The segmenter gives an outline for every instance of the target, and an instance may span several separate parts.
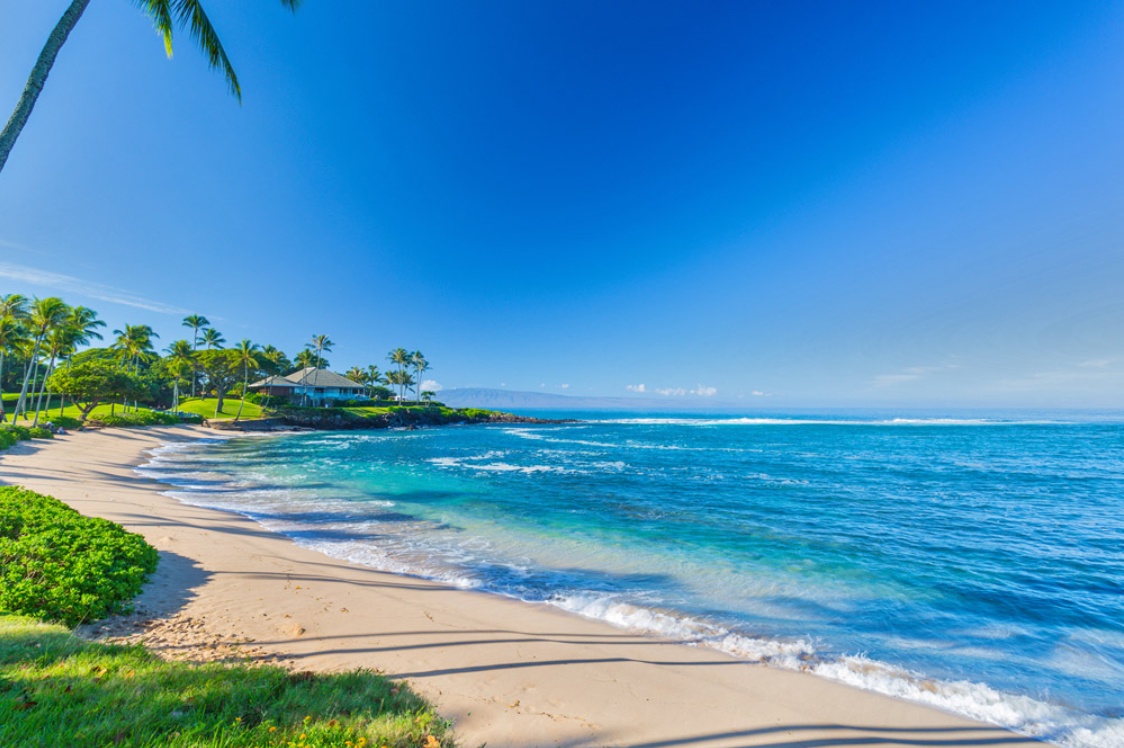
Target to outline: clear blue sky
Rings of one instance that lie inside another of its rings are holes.
[[[402,2],[311,0],[294,16],[272,2],[206,4],[243,83],[241,108],[184,33],[170,62],[148,21],[129,0],[94,0],[57,61],[41,100],[0,178],[0,293],[54,294],[98,309],[111,327],[150,323],[166,345],[189,332],[178,324],[186,312],[204,313],[232,342],[244,337],[295,352],[317,332],[336,340],[333,369],[378,362],[397,345],[425,352],[442,387],[478,386],[581,394],[666,397],[778,407],[813,405],[1122,407],[1124,399],[1124,5],[1113,2],[768,3]],[[0,3],[0,118],[6,119],[65,0]]]

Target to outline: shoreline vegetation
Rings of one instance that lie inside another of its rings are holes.
[[[133,599],[157,567],[158,551],[141,537],[106,519],[86,517],[52,497],[12,486],[0,488],[0,700],[0,745],[96,745],[245,746],[438,747],[453,745],[448,723],[407,687],[363,669],[337,673],[296,672],[280,666],[253,661],[234,648],[233,657],[192,662],[161,658],[142,645],[93,642],[72,632],[73,627],[131,611]]]
[[[10,425],[23,425],[42,437],[59,428],[144,426],[200,423],[227,430],[346,429],[412,428],[453,424],[554,422],[476,408],[448,408],[436,400],[435,385],[422,377],[432,366],[423,353],[399,347],[388,352],[386,372],[376,365],[352,366],[343,376],[331,373],[326,355],[335,345],[327,335],[314,335],[292,360],[277,347],[244,339],[232,348],[224,348],[225,338],[203,315],[191,314],[181,321],[192,337],[173,341],[161,356],[154,347],[159,334],[148,325],[128,325],[113,331],[114,341],[107,347],[92,347],[106,325],[91,308],[69,305],[57,297],[29,299],[18,292],[0,296],[0,434],[0,450],[10,441]],[[17,432],[20,439],[30,438],[24,431]]]

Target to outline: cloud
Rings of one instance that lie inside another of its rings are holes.
[[[570,388],[570,384],[566,383],[560,385],[561,389],[568,389]]]
[[[429,379],[423,381],[420,386],[422,391],[427,391],[438,392],[442,390],[443,386],[435,380]]]
[[[36,253],[35,250],[20,244],[0,239],[0,247],[2,247],[24,252],[32,253]]]
[[[934,366],[919,366],[907,367],[896,373],[884,374],[875,376],[873,380],[873,386],[877,388],[891,387],[919,380],[932,374],[961,368],[959,364],[946,364]]]
[[[634,385],[632,384],[626,385],[626,390],[632,392],[641,393],[645,393],[647,390],[644,383]]]
[[[658,388],[654,390],[657,394],[664,396],[682,397],[687,396],[711,397],[715,396],[718,392],[716,388],[699,384],[695,389],[688,389],[680,387],[676,388]]]
[[[65,293],[71,293],[85,296],[107,302],[164,314],[178,315],[191,313],[187,310],[156,301],[129,291],[83,280],[72,276],[6,263],[0,263],[0,277],[45,287]]]
[[[771,396],[766,393],[762,391],[758,390],[753,390],[751,393],[752,396],[757,397],[766,397]]]

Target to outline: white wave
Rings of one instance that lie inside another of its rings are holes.
[[[1088,715],[1026,696],[1004,693],[982,683],[938,680],[859,655],[823,659],[810,642],[802,639],[786,640],[740,634],[708,622],[620,602],[604,596],[571,595],[548,601],[554,606],[586,617],[605,621],[620,628],[719,650],[737,658],[788,670],[801,671],[886,695],[928,705],[1071,748],[1121,748],[1124,744],[1124,719]]]
[[[488,458],[485,456],[473,458],[443,457],[432,458],[427,461],[440,467],[455,468],[462,468],[485,472],[517,472],[525,474],[548,473],[568,474],[581,473],[577,470],[558,466],[544,465],[529,465],[523,466],[502,462],[495,462],[479,463],[474,461]]]
[[[597,420],[590,423],[620,425],[652,425],[717,426],[827,425],[832,426],[901,426],[918,425],[922,426],[939,425],[1034,425],[1056,423],[1052,421],[1011,421],[981,418],[904,418],[882,419],[834,419],[800,418],[738,417],[723,418],[691,417],[678,417],[676,418],[628,418]]]

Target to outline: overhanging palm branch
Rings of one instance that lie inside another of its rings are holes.
[[[177,25],[186,29],[190,36],[199,44],[211,67],[221,71],[233,95],[241,102],[241,91],[237,76],[214,27],[211,23],[199,0],[135,0],[136,5],[151,18],[164,43],[166,53],[170,58],[173,53],[173,32]],[[26,123],[45,84],[61,48],[82,16],[91,0],[72,0],[51,33],[35,64],[13,113],[0,134],[0,171],[2,171],[13,146]],[[283,6],[293,11],[299,7],[301,0],[280,0]]]

